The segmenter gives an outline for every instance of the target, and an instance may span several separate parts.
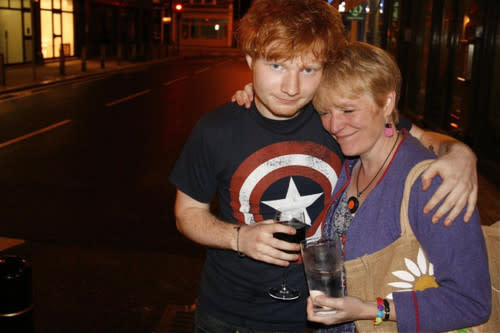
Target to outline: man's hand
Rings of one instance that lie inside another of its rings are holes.
[[[450,226],[467,204],[467,209],[464,216],[464,221],[468,223],[473,213],[477,202],[478,186],[477,170],[476,166],[477,158],[473,151],[465,144],[449,136],[431,131],[424,130],[413,124],[409,133],[417,138],[423,145],[433,152],[438,155],[438,159],[432,163],[429,167],[422,175],[422,189],[425,191],[430,187],[433,177],[439,174],[444,181],[424,207],[424,213],[427,214],[435,208],[442,200],[441,204],[432,217],[432,222],[436,223],[444,216],[448,213],[443,225]]]
[[[232,102],[236,102],[238,105],[243,106],[243,104],[246,108],[250,108],[253,98],[253,85],[252,83],[248,83],[244,88],[243,90],[239,90],[233,95],[231,100]]]
[[[464,144],[458,142],[455,144],[449,144],[447,150],[435,161],[428,168],[422,175],[422,188],[424,191],[429,188],[433,177],[439,174],[444,181],[424,207],[424,213],[428,213],[440,202],[444,199],[432,218],[432,222],[436,223],[449,212],[444,221],[445,226],[450,226],[463,209],[467,206],[466,212],[464,216],[464,221],[468,222],[473,214],[477,201],[478,189],[478,185],[476,164],[477,158],[471,149]]]
[[[267,220],[260,222],[242,226],[239,232],[239,251],[249,257],[256,260],[280,266],[286,267],[292,262],[298,260],[299,256],[295,253],[288,253],[283,251],[300,252],[300,244],[283,241],[273,237],[274,233],[284,233],[294,235],[296,232],[295,228],[277,223],[272,220]]]

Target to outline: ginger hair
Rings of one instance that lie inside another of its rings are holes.
[[[255,0],[249,10],[241,20],[237,32],[237,39],[243,52],[254,58],[262,58],[270,60],[289,59],[306,55],[310,52],[318,59],[323,62],[334,62],[340,58],[346,43],[341,15],[336,8],[330,5],[324,0]]]

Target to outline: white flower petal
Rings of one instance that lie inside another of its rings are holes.
[[[429,263],[429,270],[428,275],[430,276],[434,276],[434,272],[433,265],[432,263]]]
[[[417,258],[417,262],[420,269],[420,271],[424,276],[427,272],[427,264],[426,259],[424,253],[420,247],[418,253]]]
[[[393,300],[393,296],[392,293],[389,293],[388,296],[387,294],[385,298],[391,300]]]
[[[392,283],[388,283],[388,285],[397,288],[412,288],[413,286],[412,284],[405,282],[390,282]]]
[[[419,269],[415,263],[411,260],[407,258],[405,258],[405,262],[406,266],[408,269],[414,276],[419,277],[421,276],[420,270]]]
[[[406,271],[400,270],[398,271],[396,271],[392,272],[393,275],[404,281],[413,282],[415,281],[415,279],[413,275]]]

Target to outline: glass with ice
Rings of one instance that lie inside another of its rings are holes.
[[[332,239],[319,239],[307,239],[301,242],[301,249],[304,267],[310,294],[312,298],[322,294],[328,297],[344,297],[342,279],[342,251],[339,241]],[[335,313],[334,309],[323,307],[316,307],[315,311],[322,314]]]

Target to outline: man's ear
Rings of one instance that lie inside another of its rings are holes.
[[[245,57],[246,61],[248,65],[251,70],[253,69],[252,67],[253,59],[250,55],[246,54]]]

